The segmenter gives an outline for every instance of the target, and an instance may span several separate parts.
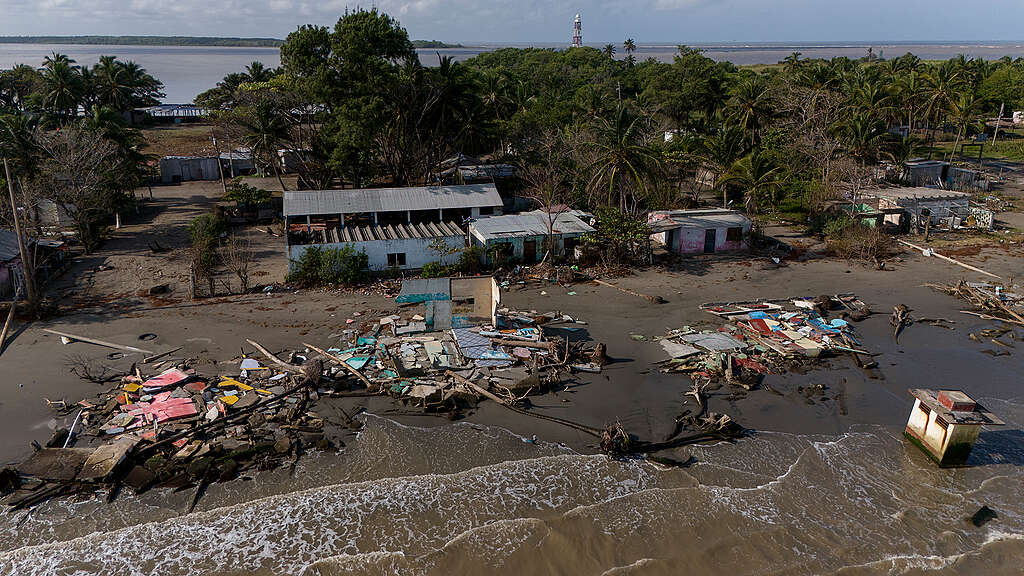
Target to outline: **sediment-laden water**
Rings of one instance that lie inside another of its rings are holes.
[[[1024,421],[1024,402],[978,398],[1009,423],[1005,430],[984,431],[972,457],[974,468],[938,470],[901,436],[901,429],[864,425],[838,436],[812,436],[765,432],[738,443],[690,447],[679,452],[697,459],[689,468],[664,470],[644,461],[615,461],[599,455],[582,455],[555,444],[531,444],[501,429],[462,424],[425,429],[405,426],[370,415],[358,441],[339,454],[307,457],[292,476],[284,469],[210,488],[194,514],[183,515],[194,492],[152,492],[138,496],[123,495],[110,505],[98,499],[50,502],[32,511],[0,515],[0,573],[21,575],[44,574],[309,574],[654,574],[725,573],[733,575],[802,574],[1019,574],[1024,562],[1024,451],[1019,430]],[[979,529],[964,520],[985,504],[1000,516]]]

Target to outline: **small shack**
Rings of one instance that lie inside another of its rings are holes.
[[[924,230],[926,225],[938,228],[951,229],[964,227],[990,229],[993,221],[992,212],[970,206],[970,194],[956,191],[935,188],[913,187],[871,189],[862,193],[863,201],[886,214],[885,222],[898,225],[901,231],[918,232]]]
[[[1002,421],[972,399],[962,391],[945,390],[937,392],[929,389],[910,389],[909,391],[916,399],[905,430],[905,437],[927,454],[933,460],[941,466],[960,466],[965,465],[983,425],[995,426],[1004,425]]]
[[[651,230],[653,239],[665,246],[667,250],[681,254],[693,254],[743,250],[749,247],[748,239],[752,226],[752,221],[739,211],[724,209],[696,209],[688,210],[654,211],[648,215],[648,225]]]
[[[934,186],[945,182],[948,176],[949,162],[934,160],[915,159],[908,161],[904,164],[903,179],[909,186]]]
[[[21,285],[21,279],[23,274],[16,232],[12,230],[0,229],[0,298],[9,299],[15,294],[17,287]]]
[[[223,152],[219,156],[221,167],[226,178],[233,178],[240,175],[250,175],[255,173],[256,169],[252,153],[248,150],[238,150],[230,152]]]
[[[401,291],[395,302],[402,304],[424,304],[423,326],[411,325],[406,329],[410,332],[423,331],[446,330],[454,328],[464,328],[486,323],[493,327],[497,327],[497,309],[500,302],[500,290],[492,276],[476,277],[413,279],[403,281]]]
[[[216,180],[220,178],[219,158],[215,156],[202,157],[196,156],[167,156],[160,159],[161,183],[170,184],[198,180]]]
[[[494,250],[503,250],[505,257],[516,259],[528,264],[540,261],[548,251],[547,246],[549,222],[553,231],[551,253],[556,256],[573,256],[580,237],[596,230],[580,218],[585,214],[562,207],[553,209],[550,213],[544,210],[539,210],[518,214],[481,218],[472,222],[469,228],[472,243],[484,248],[483,263],[489,264]]]

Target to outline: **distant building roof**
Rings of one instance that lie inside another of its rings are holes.
[[[548,235],[548,214],[540,209],[527,213],[487,217],[478,219],[471,223],[470,227],[481,239],[486,240],[500,238],[537,236]],[[582,234],[594,232],[594,228],[579,218],[579,211],[565,211],[554,214],[553,231],[557,234]]]
[[[192,117],[205,116],[209,114],[209,109],[187,104],[161,104],[155,106],[145,107],[136,109],[137,111],[144,112],[154,117]]]
[[[341,214],[483,207],[499,207],[504,204],[493,183],[472,185],[424,187],[305,191],[285,191],[284,196],[284,216],[330,214]]]
[[[935,200],[961,199],[966,200],[970,198],[970,194],[966,193],[936,188],[918,187],[897,187],[862,191],[862,196],[881,198],[897,202],[902,200],[906,200],[918,202],[922,201]]]
[[[517,174],[517,167],[507,164],[490,164],[488,165],[462,165],[457,167],[458,174],[465,182],[489,180],[504,178],[514,178]]]
[[[936,160],[930,160],[919,158],[914,158],[916,159],[911,159],[905,162],[905,166],[909,168],[920,167],[927,167],[942,166],[949,165],[949,163],[944,161]]]
[[[6,262],[12,260],[20,255],[16,233],[11,230],[0,229],[0,262]]]
[[[653,232],[659,232],[679,228],[688,228],[703,229],[727,227],[744,227],[752,223],[744,214],[734,210],[722,209],[696,209],[692,210],[657,211],[649,213],[648,222]]]
[[[349,226],[342,228],[334,228],[327,231],[328,237],[328,242],[335,243],[361,242],[379,240],[423,239],[464,236],[465,232],[456,224],[449,222],[441,222],[439,223],[426,223],[374,226]]]

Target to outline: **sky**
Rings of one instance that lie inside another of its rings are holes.
[[[332,25],[347,8],[375,6],[397,18],[413,38],[468,43],[568,43],[574,14],[582,14],[585,43],[620,42],[629,36],[642,43],[874,41],[1024,41],[1024,0],[671,0],[415,0],[210,0],[0,0],[0,35],[166,35],[283,37],[303,23]]]

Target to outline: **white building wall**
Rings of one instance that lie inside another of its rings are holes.
[[[419,269],[428,263],[438,261],[438,255],[429,248],[436,238],[416,238],[410,239],[380,240],[346,243],[337,243],[288,246],[287,253],[290,269],[291,262],[301,257],[304,252],[311,247],[317,246],[323,249],[336,249],[348,245],[358,252],[365,251],[367,255],[369,269],[373,271],[381,271],[388,270],[388,254],[395,253],[406,253],[406,264],[399,269]],[[463,236],[444,237],[445,244],[452,250],[459,250],[441,259],[441,263],[445,265],[451,265],[456,263],[464,246],[465,241]]]

